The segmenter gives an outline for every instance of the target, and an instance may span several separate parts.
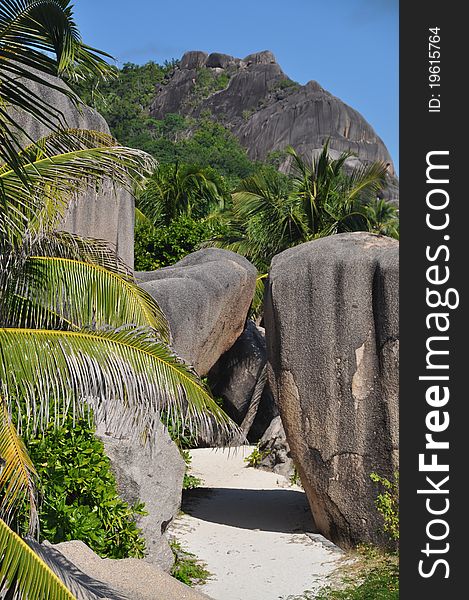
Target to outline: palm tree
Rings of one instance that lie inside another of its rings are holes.
[[[350,231],[370,230],[364,207],[377,199],[384,186],[387,168],[384,162],[376,162],[348,169],[347,160],[353,156],[351,152],[343,152],[336,160],[330,156],[328,141],[317,157],[308,162],[301,158],[291,146],[287,151],[292,158],[293,194],[300,201],[307,228],[307,238],[310,239]]]
[[[376,226],[371,207],[376,200],[385,183],[386,167],[383,163],[376,163],[347,170],[346,161],[352,154],[343,152],[336,160],[330,156],[329,147],[327,142],[319,155],[308,162],[301,158],[293,148],[286,149],[292,160],[290,189],[286,189],[281,180],[259,174],[243,180],[237,190],[232,194],[233,208],[228,214],[230,233],[213,241],[217,245],[230,249],[246,256],[262,271],[267,270],[273,256],[286,249],[301,243],[332,234],[358,230],[373,231]],[[388,204],[382,201],[383,207]],[[385,210],[381,213],[384,219]]]
[[[139,211],[156,226],[169,224],[172,220],[181,215],[191,216],[195,218],[206,217],[212,210],[224,207],[225,195],[223,179],[212,169],[176,163],[172,164],[160,165],[149,179],[145,188],[137,197],[137,206]]]
[[[370,226],[370,230],[374,233],[380,234],[399,239],[399,221],[398,210],[396,207],[382,199],[376,199],[364,207],[365,213]]]
[[[35,471],[11,418],[15,412],[17,424],[32,431],[41,430],[51,418],[58,422],[68,413],[82,415],[85,404],[91,406],[96,417],[109,420],[114,431],[131,431],[137,440],[152,440],[162,410],[169,420],[177,416],[187,425],[207,432],[215,427],[225,439],[237,431],[226,415],[221,411],[195,373],[170,351],[168,326],[163,314],[151,297],[137,287],[130,272],[105,244],[56,231],[70,201],[88,188],[98,189],[105,176],[128,188],[141,187],[155,164],[146,153],[119,146],[110,136],[93,132],[61,128],[21,151],[14,109],[24,109],[52,128],[63,125],[60,114],[27,88],[28,79],[54,88],[79,102],[72,92],[41,78],[41,73],[78,77],[91,73],[107,74],[109,68],[98,52],[83,44],[75,24],[69,0],[4,0],[0,5],[0,444],[2,501],[0,516],[8,522],[19,502],[26,497],[31,501],[30,530],[36,527],[34,496]],[[0,518],[0,592],[8,588],[11,597],[48,598],[69,598],[40,560],[31,554]]]

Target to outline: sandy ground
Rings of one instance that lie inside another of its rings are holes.
[[[315,532],[305,494],[300,487],[291,485],[283,476],[247,467],[244,459],[253,449],[246,447],[236,451],[203,449],[192,450],[192,473],[203,480],[203,487],[186,493],[183,505],[184,514],[178,517],[171,527],[171,532],[181,543],[183,547],[193,553],[206,564],[213,577],[199,589],[216,600],[278,600],[301,594],[306,590],[315,590],[327,583],[327,576],[333,572],[343,557],[341,550]]]

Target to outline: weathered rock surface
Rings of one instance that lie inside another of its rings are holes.
[[[301,245],[283,252],[273,259],[266,298],[265,317],[270,384],[278,405],[294,461],[298,468],[318,528],[326,537],[345,547],[361,542],[384,543],[385,539],[379,532],[382,524],[374,503],[377,492],[369,476],[373,471],[391,479],[397,466],[398,434],[398,241],[362,232],[333,236]]]
[[[153,447],[140,445],[133,440],[114,437],[106,433],[102,425],[98,429],[98,436],[104,442],[105,451],[111,462],[111,468],[116,478],[119,496],[129,503],[144,502],[147,515],[138,517],[137,524],[141,529],[146,542],[146,560],[167,571],[171,569],[174,559],[165,534],[168,526],[177,514],[180,507],[185,464],[176,445],[161,424],[158,429]]]
[[[97,555],[84,543],[80,541],[70,541],[52,545],[48,543],[40,544],[33,542],[29,543],[33,548],[48,564],[72,591],[78,600],[207,600],[209,597],[186,586],[155,566],[134,558],[122,559],[102,559]]]
[[[264,469],[269,470],[289,478],[294,472],[294,464],[290,452],[290,448],[287,441],[285,431],[279,414],[271,422],[259,442],[258,449],[262,456],[259,463],[259,467]]]
[[[168,319],[171,332],[173,350],[195,368],[199,375],[206,375],[222,354],[231,347],[243,331],[249,307],[254,293],[257,271],[251,263],[241,256],[229,251],[212,248],[207,248],[191,254],[172,266],[149,272],[137,272],[136,277],[141,287],[156,299]]]
[[[130,193],[121,188],[115,191],[110,181],[106,181],[99,193],[91,190],[80,197],[74,205],[70,207],[63,226],[63,230],[87,237],[101,239],[106,241],[116,248],[119,255],[128,266],[132,269],[134,260],[134,200]],[[95,110],[84,105],[79,109],[61,92],[36,83],[32,82],[27,85],[49,104],[62,113],[65,126],[69,128],[88,129],[110,134],[108,125],[102,116]],[[15,119],[32,140],[36,141],[51,132],[49,128],[39,122],[31,115],[24,112],[15,111]],[[65,84],[56,78],[49,78],[60,87],[65,87]],[[31,140],[24,137],[24,145],[30,144]],[[42,79],[47,77],[41,74]]]
[[[267,361],[266,350],[265,334],[262,328],[258,328],[253,321],[249,320],[243,332],[231,348],[225,353],[221,357],[209,372],[209,382],[214,395],[223,399],[223,406],[228,415],[238,424],[242,424],[250,408],[254,391]],[[257,442],[262,436],[274,417],[278,414],[270,389],[265,385],[257,408],[249,421],[253,423],[245,432],[250,442]]]
[[[271,151],[283,151],[289,144],[307,159],[329,139],[331,149],[338,151],[351,151],[356,154],[361,162],[383,161],[388,164],[389,179],[385,197],[397,203],[398,197],[397,180],[391,158],[383,142],[370,125],[358,112],[324,89],[314,80],[302,86],[290,80],[277,63],[273,54],[268,51],[259,52],[240,59],[217,53],[207,56],[204,52],[193,51],[185,53],[180,64],[168,82],[157,87],[155,98],[150,108],[151,114],[161,120],[167,113],[177,113],[190,116],[196,116],[208,111],[235,134],[252,159],[264,160]],[[229,78],[229,83],[225,89],[217,91],[202,99],[194,97],[198,71],[201,67],[212,71],[214,76],[224,72]],[[289,163],[286,158],[281,165],[281,170],[287,170]]]

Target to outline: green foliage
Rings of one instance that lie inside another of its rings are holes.
[[[143,149],[142,145],[133,144],[135,138],[139,137],[151,139],[154,129],[157,125],[156,121],[149,116],[148,107],[154,98],[156,85],[163,83],[168,74],[172,72],[178,62],[173,60],[161,66],[151,61],[142,66],[126,62],[121,70],[116,70],[116,78],[109,81],[103,82],[97,78],[87,79],[74,85],[75,90],[85,103],[91,106],[100,112],[106,120],[114,136],[124,145]]]
[[[375,199],[363,208],[369,223],[369,227],[371,232],[399,239],[399,216],[398,209],[394,206],[382,199]]]
[[[192,135],[187,139],[180,142],[179,146],[182,161],[189,164],[196,164],[203,167],[210,166],[227,178],[230,188],[241,179],[245,178],[255,171],[255,165],[248,157],[247,152],[240,144],[236,137],[230,131],[220,124],[215,122],[208,118],[203,118],[198,121]]]
[[[258,444],[253,450],[250,455],[247,456],[244,460],[247,464],[248,467],[258,468],[262,460],[270,454],[270,450],[261,451]]]
[[[281,600],[399,600],[399,564],[397,554],[384,554],[377,549],[369,546],[359,546],[353,556],[354,560],[350,562],[339,571],[332,575],[334,583],[315,591],[307,591],[300,595],[290,596]]]
[[[50,424],[43,437],[31,437],[26,440],[26,445],[38,472],[40,503],[39,515],[41,539],[46,539],[53,543],[70,540],[82,540],[100,556],[109,558],[142,557],[145,549],[143,537],[135,522],[136,516],[145,514],[143,504],[131,506],[119,498],[115,479],[101,441],[96,438],[88,420],[81,419],[74,422],[69,416],[62,427],[56,428]],[[27,512],[25,507],[17,516],[17,527],[22,534],[26,533]]]
[[[174,163],[178,161],[203,167],[211,166],[228,179],[230,183],[235,183],[254,172],[255,166],[234,135],[221,125],[214,122],[207,114],[195,119],[173,114],[165,115],[163,120],[154,119],[149,113],[149,107],[155,95],[155,89],[158,84],[164,84],[170,74],[177,65],[177,61],[171,61],[161,65],[151,62],[141,66],[129,63],[116,72],[117,76],[114,80],[97,84],[97,79],[75,85],[75,90],[86,103],[94,107],[103,115],[110,127],[112,133],[121,144],[146,151],[154,156],[162,164]],[[190,106],[195,105],[211,94],[225,88],[229,82],[229,77],[226,73],[218,74],[211,69],[201,68],[197,73],[193,92],[188,99]]]
[[[384,521],[383,528],[393,541],[399,543],[399,473],[395,471],[393,480],[392,482],[385,478],[380,476],[376,473],[372,473],[370,476],[373,482],[378,483],[381,487],[383,491],[379,493],[375,501],[376,506]]]
[[[300,84],[288,78],[284,78],[274,84],[273,91],[288,89],[295,89],[300,87]]]
[[[160,165],[148,180],[145,188],[137,196],[137,208],[156,226],[169,225],[173,219],[181,215],[197,218],[204,218],[218,209],[224,208],[228,195],[225,180],[213,168],[177,163],[168,165]]]
[[[217,245],[242,254],[254,263],[261,272],[266,271],[273,256],[293,246],[329,235],[353,231],[381,231],[393,216],[392,211],[374,209],[376,199],[385,184],[386,166],[380,162],[346,171],[345,164],[351,153],[344,153],[337,159],[331,159],[327,143],[317,158],[310,162],[303,160],[292,147],[287,152],[293,163],[290,180],[282,181],[279,173],[276,177],[264,168],[242,181],[232,196],[233,200],[229,233],[215,241]]]
[[[186,471],[184,476],[183,485],[183,489],[193,489],[201,486],[203,480],[189,473],[191,466],[192,458],[188,449],[180,449],[181,455],[185,462],[186,466]]]
[[[388,561],[370,570],[359,583],[351,583],[341,590],[334,590],[330,588],[323,589],[313,596],[304,596],[305,600],[312,598],[316,600],[399,600],[399,572],[398,565],[392,561]]]
[[[300,475],[296,466],[295,467],[294,465],[293,472],[290,477],[290,481],[291,485],[298,485],[298,486],[302,487],[302,485]]]
[[[204,67],[200,67],[197,71],[195,79],[195,84],[187,101],[188,105],[192,108],[197,107],[202,101],[210,96],[210,95],[227,87],[230,79],[229,75],[224,72],[222,73],[218,73],[212,69]]]
[[[135,230],[135,270],[140,271],[146,271],[153,270],[174,264],[188,254],[196,250],[200,244],[225,231],[227,227],[215,221],[196,220],[190,217],[183,215],[173,220],[168,226],[155,228],[149,223],[137,223]]]
[[[175,578],[188,586],[192,586],[196,584],[203,584],[211,576],[210,572],[206,570],[205,566],[198,561],[195,555],[183,549],[180,543],[175,540],[169,542],[175,557],[175,561],[170,574]]]

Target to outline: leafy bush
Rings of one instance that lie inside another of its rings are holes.
[[[317,600],[399,600],[399,575],[397,563],[389,560],[367,572],[363,579],[358,583],[350,583],[344,589],[338,590],[334,590],[330,588],[326,588],[320,591],[310,598]],[[304,600],[308,600],[309,596],[304,596]]]
[[[199,562],[194,554],[182,549],[181,544],[175,540],[171,540],[170,544],[175,558],[175,562],[171,571],[171,575],[178,580],[189,586],[204,583],[211,575],[206,569],[204,565]]]
[[[174,264],[188,254],[195,251],[201,243],[224,231],[224,226],[209,221],[197,220],[183,215],[173,220],[171,224],[165,227],[155,228],[147,223],[137,223],[135,230],[135,270],[140,271],[146,271],[153,270]]]
[[[226,73],[219,73],[207,67],[202,67],[197,70],[194,87],[188,99],[189,106],[193,108],[198,106],[202,101],[210,96],[210,95],[227,87],[230,79]]]
[[[375,502],[376,506],[384,521],[383,528],[385,532],[389,534],[390,538],[397,543],[399,542],[399,474],[397,471],[392,482],[385,478],[380,476],[376,473],[372,473],[370,476],[373,482],[380,484],[383,490],[377,497]]]
[[[260,451],[258,444],[253,450],[250,455],[247,456],[243,461],[247,463],[248,467],[252,467],[257,468],[260,464],[263,459],[270,454],[271,450]]]
[[[41,540],[46,539],[53,543],[70,540],[82,540],[100,556],[112,558],[143,557],[145,548],[144,541],[135,521],[136,516],[145,514],[143,504],[130,506],[118,497],[115,478],[111,471],[109,459],[105,455],[102,442],[95,437],[93,428],[86,419],[79,420],[74,424],[70,416],[62,427],[55,429],[51,424],[42,437],[31,437],[25,441],[40,478],[39,485],[40,504],[39,513]],[[27,512],[25,508],[17,517],[17,529],[24,535],[27,531]]]
[[[74,88],[84,102],[99,111],[106,120],[113,134],[123,145],[133,147],[142,147],[134,144],[135,137],[145,138],[150,141],[156,121],[149,116],[148,108],[155,95],[155,88],[157,84],[164,83],[165,79],[176,67],[178,61],[172,60],[160,65],[151,61],[142,66],[131,63],[126,63],[121,70],[117,70],[118,77],[107,82],[96,79],[91,81],[87,80],[75,84]]]
[[[294,466],[293,471],[289,479],[291,485],[297,485],[302,488],[302,484],[299,472],[296,466]]]
[[[180,449],[181,455],[185,462],[186,466],[186,471],[184,475],[183,486],[183,490],[190,489],[194,489],[201,486],[203,480],[189,473],[191,466],[192,458],[188,450]]]

